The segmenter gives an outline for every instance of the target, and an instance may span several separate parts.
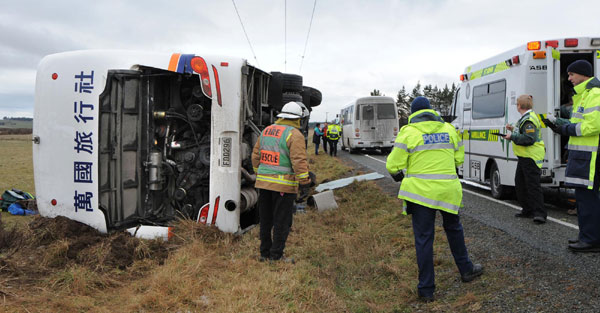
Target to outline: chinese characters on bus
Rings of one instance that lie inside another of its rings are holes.
[[[93,126],[87,121],[93,121],[94,117],[93,113],[94,107],[93,103],[89,103],[92,98],[86,97],[94,90],[94,72],[93,70],[88,73],[81,70],[79,74],[74,75],[74,92],[77,97],[73,104],[75,125],[74,142],[74,150],[75,156],[73,166],[73,174],[75,186],[74,195],[74,204],[75,212],[81,210],[89,212],[93,212],[92,201],[95,192],[91,189],[93,185],[93,178],[92,174],[93,162],[79,161],[86,156],[93,155]]]

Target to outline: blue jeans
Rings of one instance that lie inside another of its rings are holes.
[[[416,203],[407,202],[408,213],[412,215],[412,222],[413,226],[417,259],[419,274],[418,293],[422,296],[432,296],[435,289],[434,269],[433,258],[433,245],[435,230],[434,231],[436,212],[438,211],[442,214],[443,222],[443,227],[445,231],[453,257],[461,275],[469,272],[473,269],[473,265],[469,258],[466,246],[464,240],[463,228],[458,215],[449,213],[439,210],[429,208]]]
[[[318,152],[320,143],[315,143],[315,155],[318,155]]]

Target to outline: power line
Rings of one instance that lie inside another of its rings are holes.
[[[309,27],[306,39],[304,50],[301,58],[301,62],[299,70],[299,74],[301,71],[304,59],[307,46],[310,33],[312,25],[314,14],[316,8],[317,0],[315,0],[309,25]]]
[[[246,38],[249,45],[254,58],[256,62],[258,67],[260,67],[259,63],[252,46],[249,38],[246,31],[236,5],[234,0],[232,0],[235,10],[240,22],[242,28]]]
[[[284,71],[287,72],[287,0],[284,0]]]

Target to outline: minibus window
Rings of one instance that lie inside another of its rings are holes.
[[[374,118],[374,110],[373,106],[369,105],[366,105],[362,107],[362,120],[373,120]]]
[[[396,117],[396,113],[395,104],[389,103],[385,104],[379,104],[377,107],[377,118],[380,119],[395,119]]]

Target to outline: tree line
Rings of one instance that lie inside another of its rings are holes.
[[[26,117],[9,117],[5,116],[4,115],[3,120],[8,120],[25,121],[32,121],[33,119],[34,118]]]
[[[449,116],[450,114],[451,107],[457,87],[454,83],[449,87],[447,83],[443,88],[429,84],[422,87],[419,80],[416,85],[409,94],[403,84],[402,88],[397,92],[396,103],[401,124],[406,124],[409,116],[410,116],[410,104],[416,97],[421,96],[427,97],[429,100],[433,110],[437,111],[443,116]],[[371,96],[377,96],[381,95],[380,90],[375,89],[371,92]]]

